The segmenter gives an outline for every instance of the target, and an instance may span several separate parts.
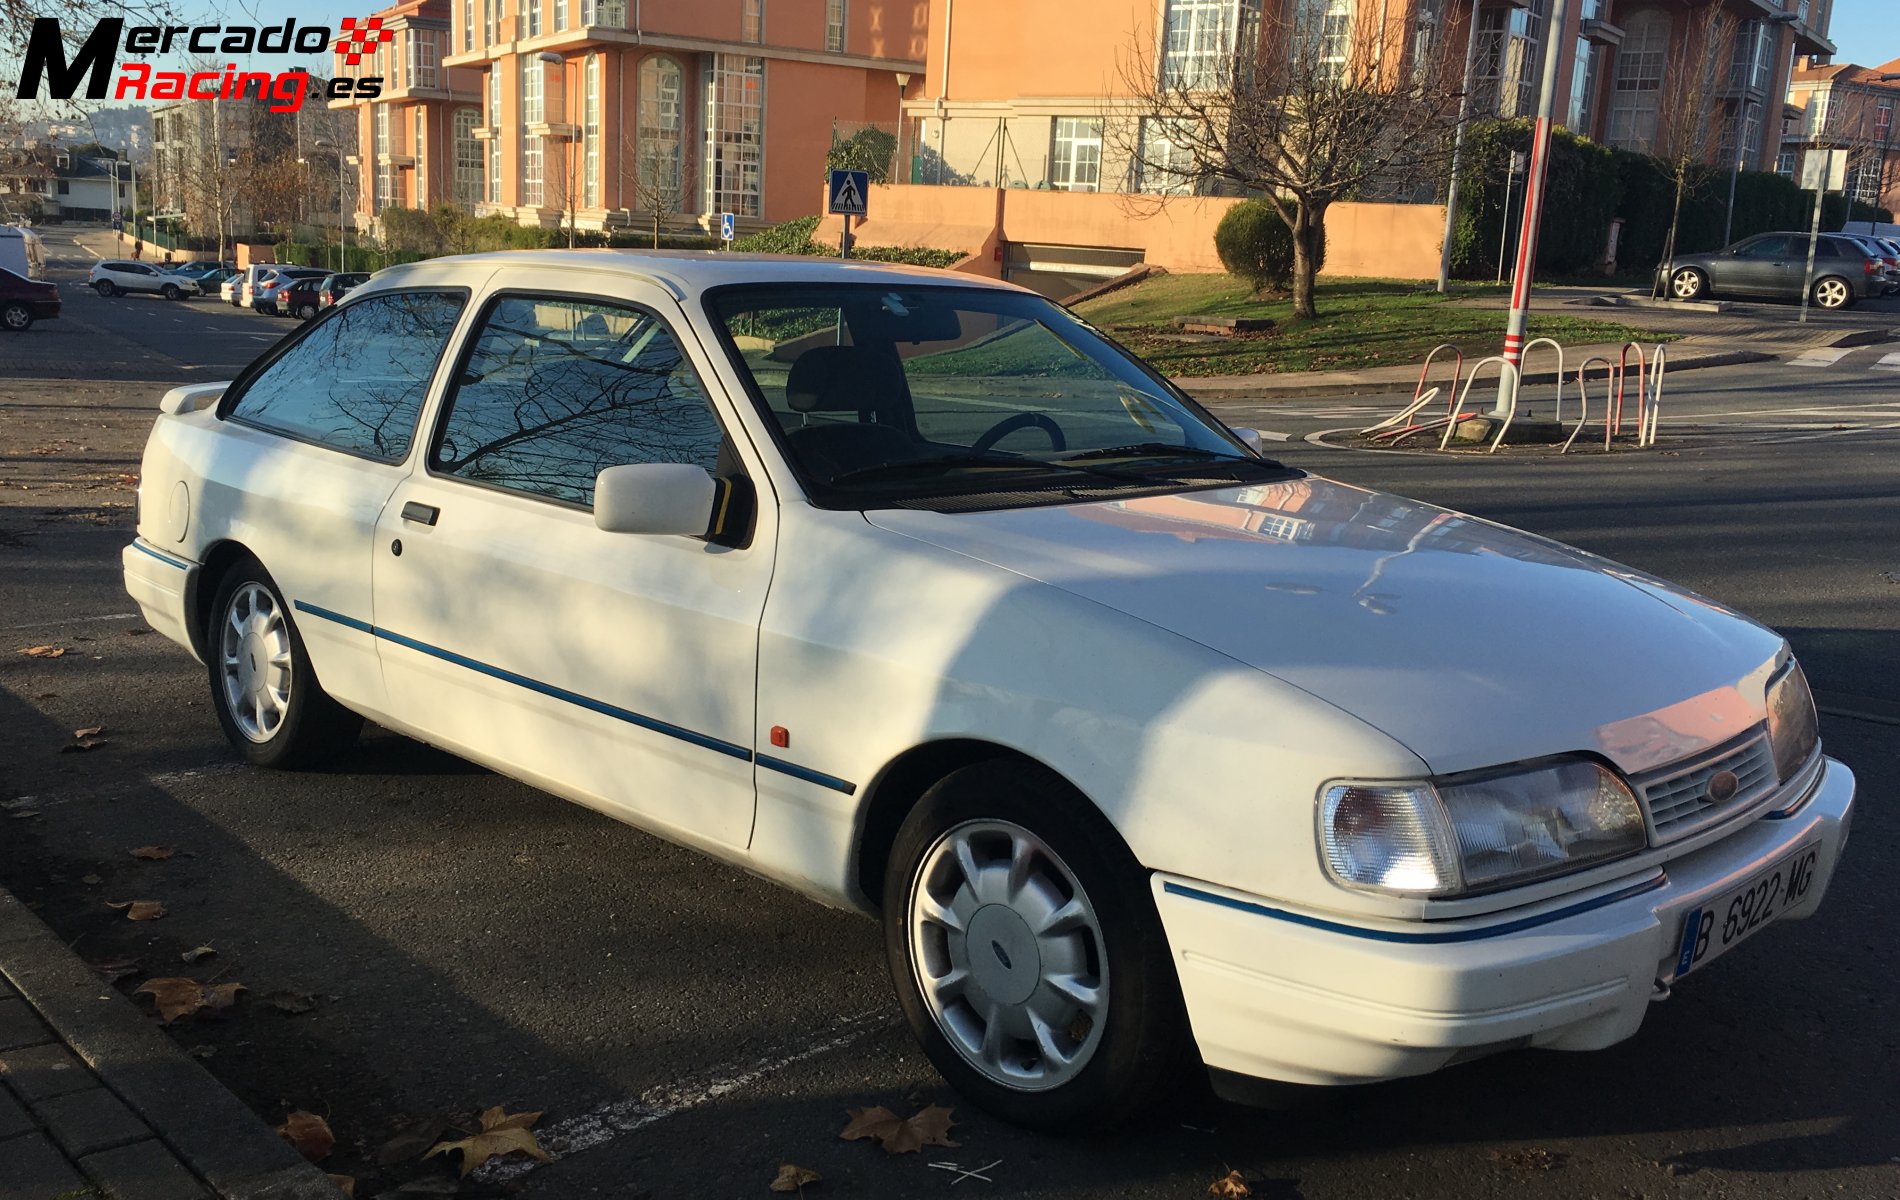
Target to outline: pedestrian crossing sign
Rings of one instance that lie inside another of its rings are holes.
[[[865,217],[868,212],[869,175],[865,170],[830,170],[828,193],[828,212],[832,214]]]

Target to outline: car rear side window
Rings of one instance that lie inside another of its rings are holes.
[[[406,455],[413,439],[423,398],[466,298],[460,291],[387,292],[334,309],[248,380],[239,396],[224,410],[226,417],[336,450],[385,461],[398,461]]]
[[[639,308],[549,296],[507,295],[494,301],[473,337],[473,345],[441,422],[429,464],[437,473],[582,506],[591,506],[597,474],[606,467],[637,463],[690,463],[716,473],[724,436],[698,376],[667,326],[655,315]]]

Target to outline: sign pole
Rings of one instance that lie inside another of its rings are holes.
[[[1807,251],[1799,323],[1806,324],[1809,318],[1809,310],[1813,287],[1818,240],[1827,181],[1825,173],[1817,181],[1814,209]]]
[[[1537,111],[1525,192],[1517,260],[1514,266],[1512,291],[1503,356],[1514,370],[1503,373],[1493,414],[1501,417],[1514,410],[1517,393],[1517,370],[1521,365],[1543,205],[1561,52],[1570,5],[1569,0],[1552,0],[1546,22],[1545,50]]]

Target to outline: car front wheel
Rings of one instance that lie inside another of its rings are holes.
[[[900,1005],[929,1058],[953,1087],[987,1109],[1020,1124],[1049,1129],[1095,1127],[1124,1121],[1167,1095],[1193,1059],[1179,988],[1144,870],[1102,815],[1058,778],[1021,764],[997,760],[960,769],[931,788],[903,822],[891,852],[883,896],[886,949]]]
[[[31,310],[24,303],[12,302],[0,309],[0,325],[11,331],[23,331],[29,329],[34,320]]]
[[[111,280],[102,279],[96,282],[94,286],[97,293],[100,297],[110,298],[116,294],[117,288]]]
[[[1853,299],[1852,290],[1845,280],[1833,277],[1818,280],[1813,286],[1812,297],[1813,303],[1822,309],[1835,310],[1847,307]]]
[[[1671,293],[1674,298],[1681,301],[1691,301],[1700,298],[1706,289],[1706,280],[1701,272],[1693,268],[1682,268],[1671,275]]]
[[[177,285],[168,283],[162,287],[161,292],[163,298],[169,301],[176,301],[183,299],[183,294],[181,290]]]
[[[204,646],[214,706],[227,739],[246,760],[263,767],[290,768],[316,763],[348,747],[361,728],[361,718],[340,706],[322,690],[286,604],[263,568],[251,560],[232,568],[218,589]]]

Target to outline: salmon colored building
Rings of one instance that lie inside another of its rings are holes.
[[[1821,64],[1806,60],[1798,62],[1789,88],[1787,121],[1777,171],[1797,178],[1801,153],[1809,149],[1845,149],[1848,153],[1845,189],[1854,199],[1900,212],[1900,128],[1896,128],[1896,108],[1900,106],[1900,59],[1872,68],[1849,64]]]
[[[338,58],[338,75],[383,78],[382,92],[375,100],[332,100],[329,107],[355,113],[358,154],[350,159],[357,184],[355,224],[360,229],[371,228],[381,211],[393,207],[427,209],[446,202],[471,208],[481,197],[480,148],[474,137],[481,117],[480,73],[447,66],[451,11],[449,0],[408,0],[375,13],[392,36],[352,67]]]

